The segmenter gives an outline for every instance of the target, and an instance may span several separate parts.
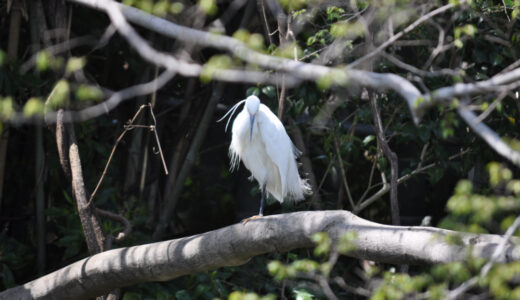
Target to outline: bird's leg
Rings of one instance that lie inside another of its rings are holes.
[[[266,184],[264,183],[261,189],[261,196],[260,207],[258,216],[263,216],[263,210],[265,201],[266,189]]]
[[[251,220],[257,219],[263,217],[263,210],[265,201],[266,191],[266,185],[265,182],[262,186],[261,190],[261,194],[260,207],[259,214],[242,220],[242,224],[244,224],[244,225]]]

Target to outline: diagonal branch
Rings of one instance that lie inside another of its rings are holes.
[[[515,150],[508,145],[498,134],[491,129],[485,124],[481,122],[477,122],[477,116],[470,110],[464,107],[459,107],[458,112],[459,114],[473,131],[483,139],[490,147],[494,149],[497,153],[506,158],[516,165],[520,167],[520,152]]]

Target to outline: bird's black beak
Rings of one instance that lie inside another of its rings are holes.
[[[254,125],[255,115],[250,115],[250,143],[252,140],[253,127]]]

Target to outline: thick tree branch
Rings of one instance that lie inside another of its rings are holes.
[[[236,266],[246,263],[251,257],[265,253],[289,251],[296,248],[313,247],[312,234],[325,231],[335,242],[346,232],[353,231],[357,233],[357,249],[350,254],[353,257],[395,264],[410,263],[436,263],[458,261],[468,259],[468,252],[477,257],[491,258],[503,239],[498,235],[482,235],[463,233],[428,227],[403,227],[378,224],[360,218],[346,211],[313,211],[269,216],[250,222],[245,225],[237,224],[198,235],[167,241],[107,251],[84,259],[38,279],[0,293],[0,299],[23,299],[42,298],[65,299],[83,299],[100,295],[113,288],[147,281],[165,281],[184,275],[227,266]],[[520,260],[520,241],[513,237],[507,244],[503,255],[497,259],[503,262]],[[450,243],[446,237],[454,234],[460,238],[461,244]]]

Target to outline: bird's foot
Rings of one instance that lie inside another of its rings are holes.
[[[244,225],[248,222],[252,220],[258,219],[263,217],[263,214],[258,214],[260,215],[255,215],[253,216],[242,220],[242,224]]]

